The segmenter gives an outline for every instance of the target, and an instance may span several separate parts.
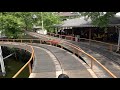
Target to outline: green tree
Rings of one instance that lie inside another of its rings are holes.
[[[42,26],[42,20],[43,22],[43,26],[47,31],[52,32],[53,32],[53,28],[52,28],[54,24],[58,24],[62,22],[61,21],[60,17],[56,14],[52,12],[37,12],[33,13],[37,16],[36,23],[36,25]]]
[[[15,16],[19,18],[21,18],[21,19],[24,24],[24,29],[27,30],[31,30],[33,26],[33,20],[32,16],[34,12],[9,12],[7,13]]]
[[[47,13],[49,12],[43,13],[46,14],[42,16],[44,16],[43,19],[44,23],[44,27],[51,32],[53,32],[53,28],[52,28],[54,24],[58,24],[61,23],[61,20],[59,16],[51,12]]]
[[[114,16],[117,12],[81,12],[81,16],[85,16],[88,20],[90,18],[92,20],[92,24],[96,26],[102,27],[106,27],[108,24],[110,18]]]
[[[17,38],[21,35],[22,31],[22,28],[21,28],[24,24],[21,20],[21,19],[16,17],[12,15],[0,15],[0,22],[1,20],[0,25],[0,29],[2,32],[3,33],[9,38]]]
[[[33,25],[40,26],[42,26],[42,20],[43,22],[43,27],[48,31],[53,32],[53,28],[50,28],[55,24],[59,24],[60,22],[60,17],[55,14],[52,12],[1,12],[0,15],[0,22],[1,20],[0,25],[1,23],[0,27],[3,33],[10,38],[19,38],[19,35],[23,34],[22,33],[23,28],[25,30],[31,30],[33,29]],[[36,18],[33,18],[34,15],[36,15]]]

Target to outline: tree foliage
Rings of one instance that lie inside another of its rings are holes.
[[[89,17],[92,21],[92,24],[96,26],[103,27],[107,26],[110,18],[114,16],[117,12],[81,12],[81,16],[85,16],[88,20]]]
[[[53,27],[54,24],[58,24],[62,22],[61,21],[60,17],[56,14],[52,12],[34,12],[33,16],[34,15],[38,16],[37,17],[34,21],[34,24],[37,26],[42,26],[42,19],[43,21],[43,27],[48,31],[54,30],[50,27]],[[36,22],[35,23],[35,21],[36,21]]]
[[[55,14],[51,12],[47,13],[49,12],[45,12],[44,14],[43,12],[43,21],[45,29],[48,29],[46,30],[51,31],[52,30],[51,26],[52,28],[54,24],[58,24],[61,23],[60,18],[60,17]]]
[[[22,31],[21,27],[24,25],[22,21],[21,23],[21,19],[16,17],[12,15],[1,15],[0,18],[0,22],[1,20],[0,25],[0,29],[2,32],[3,33],[8,37],[11,38],[18,38]]]
[[[60,19],[59,16],[58,16],[52,12],[1,12],[0,15],[0,30],[1,30],[3,34],[4,32],[6,36],[10,38],[19,38],[20,36],[21,35],[22,35],[23,30],[32,30],[34,24],[36,26],[41,26],[42,24],[42,19],[43,21],[44,25],[43,23],[45,29],[49,31],[53,30],[50,28],[52,25],[60,23]],[[36,15],[36,18],[33,18],[34,15]]]

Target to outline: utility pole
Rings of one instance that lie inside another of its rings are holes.
[[[119,32],[118,37],[118,46],[116,51],[119,51],[120,43],[120,27],[116,27],[118,28],[118,34]]]
[[[43,16],[41,11],[41,15],[42,23],[42,31],[43,29]]]

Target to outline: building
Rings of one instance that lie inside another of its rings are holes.
[[[88,19],[88,21],[85,17],[81,17],[67,20],[63,21],[63,23],[55,26],[57,29],[58,30],[59,30],[63,31],[64,29],[64,33],[59,32],[62,34],[70,35],[75,36],[79,36],[77,37],[92,39],[99,40],[103,41],[101,40],[108,41],[112,41],[117,42],[118,38],[118,28],[116,27],[120,26],[120,17],[115,17],[117,16],[110,18],[108,26],[106,27],[101,28],[97,26],[93,25],[91,19]]]
[[[33,29],[33,31],[38,33],[46,35],[47,34],[47,30],[43,29],[43,31],[41,26],[34,26]]]

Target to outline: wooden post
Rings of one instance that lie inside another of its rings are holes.
[[[62,47],[64,46],[60,45],[62,49],[64,48]]]
[[[33,62],[35,59],[35,54],[33,54]]]
[[[89,46],[91,43],[91,28],[89,31]]]
[[[52,42],[50,40],[49,44],[52,45]]]
[[[31,63],[28,64],[29,70],[30,75],[32,72]]]
[[[39,40],[40,42],[41,45],[41,40]]]
[[[17,61],[17,56],[15,51],[15,57]]]
[[[112,44],[110,44],[110,49],[108,50],[112,51]]]
[[[55,28],[55,34],[57,34],[57,28]]]
[[[79,50],[77,50],[77,55],[79,58]]]
[[[60,35],[62,35],[62,28],[60,28]]]
[[[75,49],[73,47],[73,54],[75,54]]]
[[[21,38],[21,42],[22,44],[22,40]]]
[[[72,37],[71,35],[71,40],[73,40]]]
[[[66,38],[66,34],[65,36],[65,40],[68,40]]]
[[[32,43],[32,40],[30,40],[30,43]]]
[[[91,69],[93,69],[93,60],[91,58]]]
[[[56,27],[56,34],[58,34],[58,27]]]
[[[59,35],[59,38],[61,38],[61,35]]]
[[[72,37],[73,35],[73,28],[72,30]]]

